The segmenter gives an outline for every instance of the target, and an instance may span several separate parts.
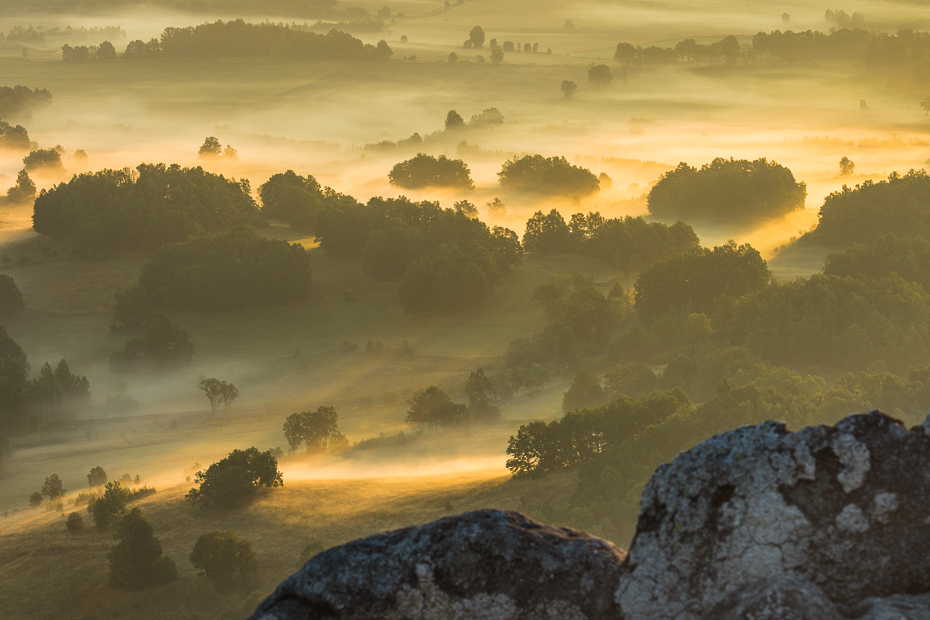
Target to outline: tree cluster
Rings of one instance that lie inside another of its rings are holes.
[[[62,46],[62,61],[67,62],[107,61],[116,59],[117,55],[115,47],[108,41],[103,41],[98,45],[84,46],[82,45],[73,47],[67,44]]]
[[[309,294],[312,278],[309,253],[300,245],[266,238],[250,226],[240,226],[223,235],[196,238],[189,241],[165,245],[157,250],[152,260],[144,265],[139,280],[139,286],[155,307],[211,311],[232,309],[257,304],[280,304],[304,298]]]
[[[283,486],[283,475],[278,469],[277,460],[270,450],[263,452],[254,447],[243,450],[235,450],[222,460],[212,464],[205,470],[198,471],[193,478],[198,487],[190,489],[185,498],[194,506],[228,508],[234,508],[252,499],[260,487],[275,488]]]
[[[247,181],[238,182],[204,171],[201,167],[183,168],[176,164],[170,166],[143,164],[136,169],[110,170],[81,174],[40,194],[36,200],[32,226],[36,232],[69,242],[81,251],[153,249],[165,244],[223,231],[236,224],[265,224],[254,201],[250,196]]]
[[[587,169],[570,164],[564,157],[553,157],[547,158],[540,155],[527,155],[520,158],[516,157],[504,163],[498,175],[501,188],[554,195],[583,196],[599,191],[599,182],[597,177]]]
[[[207,378],[199,382],[200,389],[204,392],[210,403],[211,407],[211,411],[215,413],[218,404],[222,403],[226,413],[228,413],[233,403],[239,394],[239,390],[232,383],[214,378]]]
[[[747,244],[739,245],[732,241],[712,249],[704,248],[672,258],[654,265],[640,274],[635,285],[635,307],[640,316],[647,319],[653,319],[668,312],[689,305],[695,312],[709,314],[719,310],[721,302],[732,302],[741,297],[764,289],[769,283],[771,276],[766,263],[757,250]]]
[[[185,28],[169,27],[164,30],[159,39],[153,39],[147,43],[138,39],[129,43],[122,57],[126,59],[138,59],[164,57],[170,58],[265,57],[269,56],[318,60],[365,61],[387,61],[393,53],[389,45],[383,39],[375,46],[367,44],[348,34],[334,29],[324,35],[269,22],[254,24],[240,19],[226,22],[218,21]]]
[[[316,233],[323,249],[338,255],[361,256],[363,269],[373,278],[381,280],[400,280],[399,295],[407,310],[414,313],[449,313],[479,305],[489,297],[492,289],[512,266],[521,264],[522,250],[515,232],[499,227],[490,228],[482,222],[454,209],[443,209],[433,202],[413,202],[403,197],[395,199],[372,198],[365,206],[349,197],[338,195],[330,190],[325,197],[326,206],[317,218]]]
[[[23,150],[29,150],[34,149],[37,145],[30,141],[27,129],[20,125],[12,125],[4,121],[0,120],[0,149]]]
[[[316,411],[305,411],[291,414],[286,420],[283,427],[284,434],[289,446],[290,451],[294,451],[304,442],[308,454],[336,450],[347,447],[348,442],[345,436],[338,430],[338,415],[335,408],[331,406],[319,406]]]
[[[409,403],[410,407],[404,421],[417,432],[426,432],[452,428],[460,426],[468,422],[470,418],[468,407],[463,404],[453,402],[445,391],[435,386],[431,386],[427,388],[415,391]]]
[[[536,212],[527,222],[523,238],[524,252],[541,254],[578,253],[596,257],[607,262],[617,269],[625,271],[640,271],[659,261],[696,250],[700,247],[699,240],[690,225],[680,221],[670,226],[656,222],[648,222],[641,217],[605,218],[598,212],[575,213],[568,224],[557,210],[553,209],[550,213]]]
[[[816,229],[806,235],[807,239],[824,245],[841,246],[872,241],[884,235],[915,236],[930,239],[930,176],[925,170],[912,170],[903,176],[894,171],[887,179],[877,183],[868,180],[852,188],[844,185],[842,189],[827,196],[819,212],[819,220]]]
[[[266,218],[283,220],[296,230],[305,233],[314,233],[317,216],[323,206],[323,195],[320,185],[312,175],[302,177],[287,169],[287,172],[275,174],[258,189],[262,205],[262,213]]]
[[[753,161],[718,158],[698,169],[682,162],[673,170],[663,174],[648,195],[648,212],[657,217],[667,219],[701,220],[714,222],[745,223],[782,216],[804,207],[807,192],[805,182],[797,182],[788,168],[762,158]]]
[[[451,188],[469,190],[474,188],[469,169],[463,160],[448,159],[445,155],[441,155],[437,158],[420,152],[413,158],[397,164],[393,167],[388,176],[390,183],[397,186],[408,189],[417,189],[425,187],[447,187]]]

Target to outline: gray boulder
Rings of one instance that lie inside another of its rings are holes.
[[[852,608],[869,598],[930,592],[930,440],[926,425],[908,431],[896,420],[876,411],[848,417],[833,427],[809,427],[790,434],[782,424],[773,422],[732,430],[705,441],[659,468],[643,491],[638,527],[615,598],[626,617],[647,620],[717,617],[709,612],[737,590],[785,575],[802,577],[835,603]]]
[[[354,541],[315,556],[297,573],[281,584],[273,595],[260,604],[251,620],[322,620],[326,619],[405,620],[459,619],[518,620],[576,620],[621,618],[614,597],[625,554],[611,543],[572,529],[542,525],[518,513],[495,510],[479,510]]]

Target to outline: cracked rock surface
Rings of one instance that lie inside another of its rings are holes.
[[[317,555],[258,606],[252,620],[332,619],[399,620],[465,619],[512,620],[576,620],[621,618],[613,595],[626,554],[611,543],[572,529],[543,525],[512,511],[480,510],[357,540]]]
[[[820,614],[818,601],[827,600],[852,610],[872,598],[902,595],[909,605],[919,599],[909,595],[930,592],[930,424],[907,430],[897,420],[876,411],[845,418],[834,427],[809,427],[790,434],[781,423],[770,422],[720,434],[679,455],[671,464],[661,466],[644,489],[637,531],[615,598],[625,616],[639,619],[758,618],[779,617],[746,613],[725,616],[716,605],[735,596],[748,606],[755,595],[758,605],[797,602],[797,618],[832,618],[829,606]],[[800,603],[803,591],[810,593],[810,605]],[[797,577],[799,581],[778,581],[781,576]],[[857,617],[885,618],[876,612]]]

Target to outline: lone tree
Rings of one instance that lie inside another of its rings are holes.
[[[45,481],[41,490],[42,495],[51,499],[56,499],[67,493],[67,490],[63,488],[63,483],[57,474],[53,474],[50,476],[46,477]]]
[[[920,102],[920,106],[925,110],[925,114],[930,114],[930,96],[928,96]]]
[[[610,84],[613,79],[612,73],[609,67],[604,64],[591,66],[588,71],[588,81],[596,87],[604,87]]]
[[[141,589],[148,586],[175,580],[177,576],[177,569],[175,563],[170,557],[162,555],[162,548],[158,539],[153,536],[152,528],[138,508],[135,508],[120,520],[114,535],[117,544],[113,546],[107,556],[109,560],[109,582],[113,587],[131,589]]]
[[[405,418],[406,423],[418,432],[449,428],[461,425],[467,422],[469,418],[467,405],[452,402],[447,393],[434,385],[428,388],[417,390],[409,402],[411,406]]]
[[[90,470],[87,476],[88,484],[89,487],[97,487],[105,485],[107,483],[108,477],[104,469],[100,466],[96,466]]]
[[[230,591],[246,585],[257,572],[257,564],[251,542],[241,538],[231,530],[221,531],[217,530],[203,534],[199,537],[189,558],[192,564],[200,570],[199,574],[211,581],[217,591]]]
[[[476,25],[470,32],[468,41],[473,48],[482,48],[485,40],[485,33],[481,27]]]
[[[465,122],[463,118],[454,110],[450,110],[447,115],[445,122],[445,130],[453,130],[461,128],[465,126]]]
[[[200,383],[200,389],[204,392],[210,403],[211,408],[211,412],[215,413],[217,405],[222,397],[222,382],[215,378],[209,378],[207,379],[203,379]]]
[[[217,138],[212,136],[206,138],[204,142],[199,149],[198,154],[198,158],[218,158],[222,156],[223,149],[221,144]]]
[[[233,403],[239,394],[239,390],[232,384],[223,380],[221,383],[221,396],[220,398],[224,407],[224,412],[228,414]]]
[[[504,55],[503,51],[500,47],[496,47],[491,51],[490,58],[493,64],[498,64],[502,63],[504,59]]]
[[[194,506],[210,507],[233,508],[252,499],[260,487],[275,488],[283,485],[283,475],[278,469],[277,460],[271,451],[260,452],[256,447],[243,450],[235,450],[222,460],[213,464],[206,470],[197,471],[194,480],[200,487],[190,489],[186,497]]]
[[[568,80],[563,80],[560,87],[563,94],[566,99],[571,99],[576,91],[577,89],[577,85],[575,82]]]
[[[845,156],[839,160],[840,176],[849,176],[855,173],[855,163],[847,157]]]
[[[331,406],[321,406],[315,411],[307,411],[291,414],[284,423],[283,430],[291,451],[295,451],[301,443],[306,443],[306,448],[308,453],[320,452],[346,446],[348,442],[343,434],[338,431],[338,415],[335,408]]]

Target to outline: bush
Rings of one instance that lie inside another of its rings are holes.
[[[474,184],[471,178],[468,166],[461,160],[450,160],[444,154],[437,158],[420,153],[412,159],[396,164],[388,175],[390,184],[409,189],[414,189],[426,187],[448,187],[462,189],[474,189]]]
[[[12,277],[4,274],[0,274],[0,317],[7,318],[21,314],[25,311],[25,302],[22,294],[16,285]]]
[[[498,174],[501,187],[521,191],[555,195],[582,196],[597,192],[599,188],[599,182],[596,176],[587,169],[570,164],[564,157],[554,157],[546,158],[541,155],[525,155],[527,156],[506,161]]]
[[[191,489],[185,497],[195,506],[207,507],[234,508],[252,499],[259,487],[275,488],[283,485],[283,476],[277,466],[277,460],[270,451],[260,452],[254,447],[244,450],[235,450],[225,458],[196,473],[194,480],[200,487]]]
[[[200,575],[211,581],[217,591],[228,591],[247,586],[257,571],[257,564],[251,542],[241,538],[232,531],[214,531],[202,534],[198,539],[190,556],[190,561],[196,568],[201,569]]]
[[[78,512],[71,512],[66,521],[66,527],[69,532],[73,534],[78,534],[84,530],[84,520]]]
[[[280,304],[304,298],[309,294],[312,277],[309,254],[302,246],[284,241],[267,239],[252,227],[238,227],[227,234],[168,245],[157,250],[154,259],[143,266],[139,286],[156,307],[197,310],[227,310],[254,304]]]
[[[97,253],[107,250],[139,251],[208,234],[215,234],[237,224],[267,225],[250,195],[247,181],[238,182],[204,171],[201,167],[183,168],[176,164],[170,166],[143,164],[136,169],[108,170],[77,175],[70,180],[40,194],[35,203],[33,220],[35,232],[73,243],[82,252]]]
[[[138,589],[175,580],[177,576],[176,565],[172,559],[162,555],[162,549],[159,540],[153,536],[152,528],[137,507],[123,517],[118,524],[113,538],[118,541],[107,555],[109,562],[109,582],[115,588]]]
[[[698,169],[681,162],[676,169],[663,174],[648,195],[648,207],[651,214],[662,219],[680,219],[727,223],[749,223],[764,219],[780,217],[804,207],[807,191],[805,182],[797,183],[788,168],[762,158],[754,161],[718,158]]]

